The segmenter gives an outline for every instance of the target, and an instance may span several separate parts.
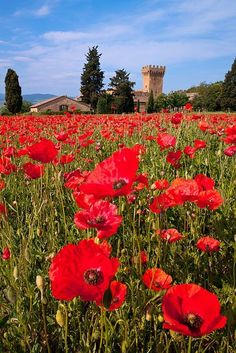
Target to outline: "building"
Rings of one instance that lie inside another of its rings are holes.
[[[139,111],[141,112],[146,110],[146,107],[148,100],[149,95],[151,91],[153,91],[154,99],[158,97],[163,91],[163,80],[165,72],[166,67],[164,66],[152,65],[149,65],[142,67],[143,84],[143,88],[142,90],[138,90],[134,92],[134,101],[136,106],[139,107]]]
[[[54,97],[50,99],[45,100],[31,106],[30,109],[31,112],[40,112],[53,111],[51,112],[65,111],[78,110],[82,112],[90,112],[90,105],[87,104],[68,97],[66,96],[57,96],[59,97]]]

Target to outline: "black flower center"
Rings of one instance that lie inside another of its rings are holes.
[[[122,188],[124,186],[128,184],[127,181],[126,181],[123,179],[119,179],[118,181],[114,182],[113,187],[114,190],[118,190]]]
[[[104,224],[106,220],[107,219],[103,216],[99,216],[93,219],[88,220],[87,223],[92,226],[96,226],[98,224]]]
[[[203,323],[203,319],[198,315],[196,314],[190,313],[186,315],[185,314],[184,320],[184,324],[185,324],[192,330],[197,330],[201,327]]]
[[[92,285],[98,285],[102,283],[104,279],[103,273],[100,270],[96,269],[90,269],[84,272],[84,279],[87,284]]]

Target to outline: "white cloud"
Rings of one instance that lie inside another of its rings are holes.
[[[34,11],[34,13],[35,15],[40,17],[42,16],[46,16],[50,13],[50,9],[48,5],[44,5],[42,6],[38,9]]]
[[[23,9],[15,11],[13,15],[18,17],[21,16],[30,16],[28,15],[39,17],[43,17],[49,15],[51,11],[50,7],[47,5],[43,5],[39,8],[34,10],[27,9]]]
[[[91,31],[84,32],[78,31],[52,31],[44,33],[42,36],[44,39],[52,41],[57,43],[62,42],[67,42],[74,41],[76,42],[80,40],[92,40],[112,38],[113,39],[116,37],[120,37],[121,35],[125,35],[130,34],[131,28],[130,26],[126,25],[107,25],[101,26],[101,25]]]

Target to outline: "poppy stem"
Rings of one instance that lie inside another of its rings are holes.
[[[188,345],[188,349],[187,353],[191,353],[192,339],[191,335],[189,338]]]

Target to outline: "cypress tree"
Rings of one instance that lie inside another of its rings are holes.
[[[117,70],[114,77],[110,78],[110,86],[113,90],[114,91],[113,96],[113,102],[116,107],[116,112],[119,113],[129,113],[134,111],[134,107],[133,90],[134,82],[129,81],[129,73],[128,73],[123,69],[119,70]]]
[[[98,46],[94,46],[90,49],[86,55],[87,62],[85,63],[81,77],[81,87],[82,101],[88,104],[90,104],[93,109],[95,109],[97,104],[98,98],[102,88],[105,85],[103,84],[104,72],[100,68],[100,60],[101,54],[98,53]]]
[[[153,113],[154,111],[154,97],[152,89],[148,97],[147,108],[147,113]]]
[[[11,113],[15,114],[21,112],[22,102],[21,88],[19,84],[18,77],[15,71],[11,69],[8,69],[5,79],[5,99],[7,108]]]
[[[229,109],[233,111],[236,111],[236,58],[235,58],[230,71],[229,70],[225,76],[225,79],[223,83],[221,96],[220,101],[221,102],[221,106],[224,110]]]

